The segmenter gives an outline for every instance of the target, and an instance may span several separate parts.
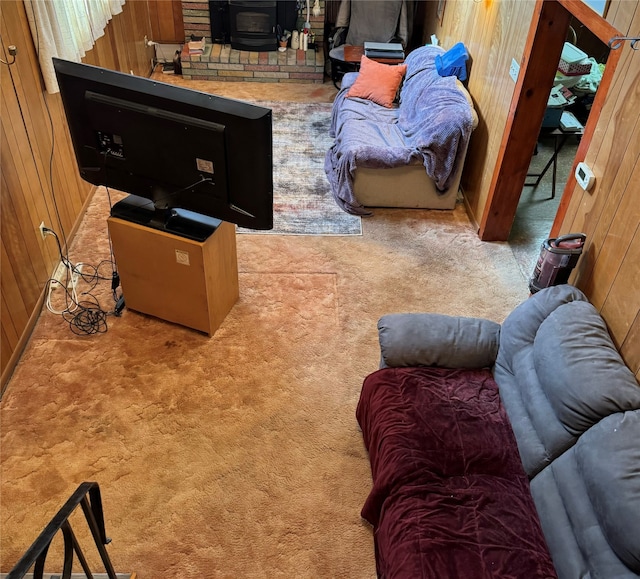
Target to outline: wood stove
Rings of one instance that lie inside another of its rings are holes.
[[[238,50],[257,51],[269,51],[276,50],[278,45],[276,32],[277,22],[277,2],[268,0],[229,0],[229,22],[231,47]]]
[[[296,22],[296,0],[209,0],[209,7],[212,42],[224,44],[231,42],[231,47],[238,50],[263,52],[268,51],[275,51],[278,45],[277,40],[277,25],[282,30],[292,31]]]

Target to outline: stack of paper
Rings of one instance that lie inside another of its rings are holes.
[[[364,43],[364,53],[367,57],[372,58],[404,59],[405,54],[401,43],[392,43],[370,42],[368,41]]]
[[[563,111],[561,116],[560,125],[561,129],[566,132],[575,132],[583,130],[584,128],[583,126],[571,112],[567,111]]]

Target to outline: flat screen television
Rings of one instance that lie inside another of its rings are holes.
[[[273,228],[272,111],[268,108],[94,66],[54,58],[53,62],[81,178],[90,183],[109,187],[131,194],[111,208],[111,215],[199,241],[205,240],[222,220],[252,229],[264,230]]]

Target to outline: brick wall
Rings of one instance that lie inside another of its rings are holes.
[[[320,16],[313,16],[310,9],[310,20],[311,28],[315,35],[316,49],[304,51],[288,48],[285,52],[273,51],[265,52],[243,51],[232,49],[229,45],[211,44],[211,27],[208,1],[182,0],[182,8],[185,32],[185,45],[181,56],[183,77],[187,79],[269,82],[295,82],[322,83],[324,79],[324,0],[320,0],[321,12]],[[203,55],[190,55],[186,44],[192,35],[206,37],[207,46]],[[302,15],[304,20],[306,16],[306,9]],[[311,8],[314,0],[310,0]]]
[[[188,41],[192,35],[205,37],[209,44],[211,41],[211,32],[209,7],[208,2],[199,0],[182,0],[182,9],[185,33],[185,41]],[[313,6],[313,0],[310,0],[310,19],[311,29],[315,35],[316,43],[321,44],[324,40],[324,22],[325,0],[319,0],[321,11],[320,16],[314,16],[311,9]],[[303,10],[302,17],[306,18],[306,10]]]

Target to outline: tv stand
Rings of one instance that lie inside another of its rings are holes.
[[[108,219],[108,226],[126,305],[130,309],[204,332],[211,337],[221,324],[239,297],[235,225],[220,220],[213,231],[202,242],[112,215]]]

